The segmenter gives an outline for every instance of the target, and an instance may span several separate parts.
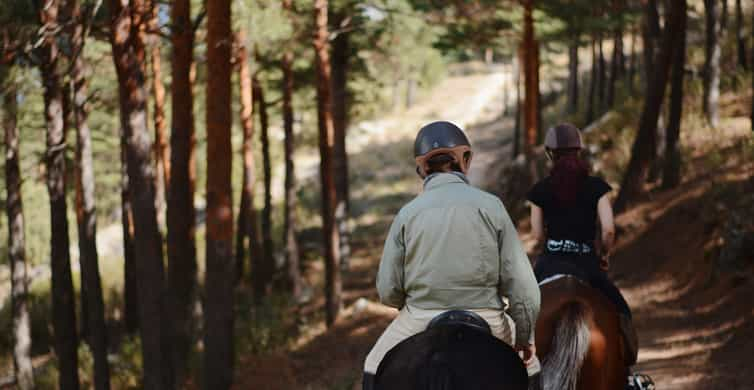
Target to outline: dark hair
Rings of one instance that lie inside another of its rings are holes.
[[[429,175],[435,173],[447,172],[448,167],[451,171],[462,172],[460,164],[455,159],[452,155],[443,153],[431,157],[426,161],[427,167],[426,174]]]
[[[554,190],[555,199],[560,206],[569,206],[574,202],[586,179],[589,173],[589,169],[587,163],[579,157],[579,149],[556,149],[552,151],[553,163],[554,163],[550,173],[551,180]]]

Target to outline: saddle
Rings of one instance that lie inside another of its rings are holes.
[[[427,329],[430,329],[442,326],[453,325],[463,325],[471,328],[491,335],[492,333],[490,326],[481,316],[474,312],[463,310],[451,310],[442,313],[433,318],[428,324]]]
[[[514,349],[492,335],[490,326],[482,317],[475,313],[461,310],[453,310],[440,314],[431,320],[426,330],[404,340],[391,349],[382,360],[373,379],[373,390],[460,390],[464,389],[487,390],[498,390],[502,388],[513,390],[526,390],[529,382],[526,370],[522,361]]]

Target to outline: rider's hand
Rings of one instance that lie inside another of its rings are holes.
[[[522,347],[517,348],[517,350],[522,359],[526,367],[533,363],[536,352],[536,348],[534,344],[529,344],[528,346]]]

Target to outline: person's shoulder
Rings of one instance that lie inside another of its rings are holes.
[[[590,192],[598,198],[602,197],[603,195],[612,191],[612,187],[602,178],[598,176],[592,176],[589,176],[588,180]]]
[[[486,210],[490,213],[494,215],[502,216],[507,214],[507,210],[502,199],[494,194],[472,186],[469,186],[472,190],[476,196],[478,203],[479,208]]]
[[[600,188],[607,189],[608,191],[612,189],[612,188],[602,177],[594,175],[590,175],[588,178],[589,182],[589,184],[596,188]]]
[[[526,195],[526,199],[539,207],[545,207],[549,203],[550,193],[551,193],[549,176],[540,180],[532,186]]]
[[[538,181],[530,188],[529,193],[530,194],[540,194],[545,193],[549,190],[550,186],[550,181],[551,181],[549,176],[546,176],[548,177],[543,178]]]

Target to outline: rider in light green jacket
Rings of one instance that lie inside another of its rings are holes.
[[[365,365],[365,386],[385,353],[400,341],[424,329],[433,316],[447,310],[458,309],[475,311],[489,322],[495,335],[523,352],[527,363],[534,355],[534,330],[539,310],[540,292],[527,256],[523,249],[516,230],[500,199],[470,185],[465,175],[471,159],[470,145],[463,131],[449,122],[433,122],[419,132],[415,145],[417,172],[424,180],[424,191],[402,208],[394,220],[387,236],[377,278],[377,289],[382,303],[400,309],[399,315],[387,329],[368,356]],[[505,319],[512,319],[516,333],[495,330],[512,327]]]

